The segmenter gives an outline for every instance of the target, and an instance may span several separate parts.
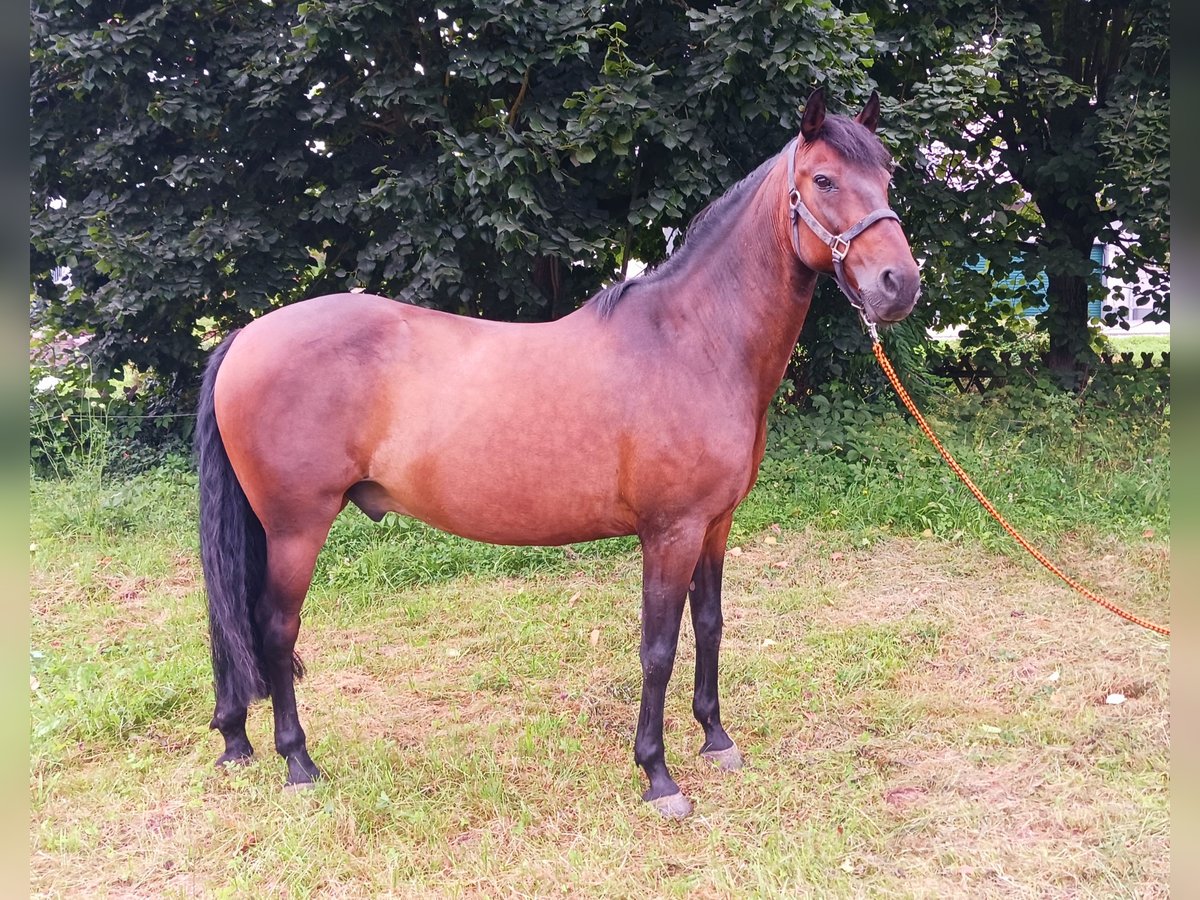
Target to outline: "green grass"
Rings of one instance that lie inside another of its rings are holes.
[[[1115,354],[1134,353],[1134,361],[1138,366],[1142,362],[1141,353],[1146,352],[1152,353],[1155,364],[1161,364],[1163,354],[1170,352],[1170,334],[1155,335],[1111,333],[1103,335],[1101,343],[1106,351]],[[1034,336],[1030,326],[1026,325],[1017,329],[1023,336],[1023,342],[1016,348],[1020,351],[1044,351],[1047,347],[1045,334]],[[955,337],[938,341],[947,348],[954,351],[961,350],[962,342]]]
[[[1161,359],[1162,354],[1170,352],[1170,335],[1134,335],[1130,336],[1118,335],[1109,335],[1108,340],[1113,351],[1117,353],[1131,352],[1135,354],[1134,359],[1140,363],[1141,359],[1141,353],[1148,352],[1155,354],[1155,359]]]
[[[283,793],[266,704],[252,710],[248,731],[259,753],[250,766],[223,773],[212,770],[220,739],[207,729],[212,697],[195,539],[195,477],[181,464],[119,481],[85,466],[68,480],[32,482],[31,891],[37,896],[804,896],[1164,896],[1168,857],[1168,644],[1078,599],[998,538],[900,416],[875,411],[860,435],[853,422],[808,422],[778,430],[759,485],[738,514],[727,559],[722,715],[753,765],[735,776],[711,771],[694,756],[702,736],[689,711],[693,643],[687,619],[666,713],[667,761],[698,809],[686,822],[662,822],[638,799],[643,784],[630,756],[641,679],[637,656],[640,563],[632,540],[553,548],[499,548],[473,544],[394,517],[377,526],[350,510],[335,524],[307,605],[300,644],[311,674],[297,690],[312,753],[329,778],[311,792]],[[1020,528],[1047,541],[1066,568],[1115,600],[1158,620],[1167,617],[1169,411],[1132,417],[1106,402],[946,397],[929,411],[957,453]],[[839,438],[836,451],[805,450],[801,427]]]

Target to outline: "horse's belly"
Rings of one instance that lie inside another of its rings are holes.
[[[429,454],[387,467],[373,477],[370,489],[360,489],[352,499],[374,517],[389,511],[416,518],[445,531],[483,542],[516,545],[556,545],[629,534],[636,530],[636,518],[619,494],[616,474],[577,459],[567,460],[507,453],[493,446],[490,455],[475,453],[462,454],[444,446],[441,454]]]
[[[489,483],[475,477],[462,477],[451,484],[434,479],[383,487],[376,501],[376,511],[392,511],[418,519],[442,530],[473,540],[505,545],[559,545],[635,533],[634,515],[614,496],[607,497],[590,486],[566,489],[544,484],[534,488],[516,479],[500,480]]]
[[[442,530],[473,540],[502,545],[555,546],[633,534],[635,527],[615,521],[569,521],[549,518],[527,522],[473,517],[449,517],[443,520],[418,516],[421,520]]]

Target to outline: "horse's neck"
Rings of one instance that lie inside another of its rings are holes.
[[[758,414],[764,413],[783,377],[808,310],[817,275],[799,263],[792,250],[786,217],[786,178],[778,165],[762,182],[725,233],[721,244],[702,256],[677,277],[684,290],[664,290],[657,299],[682,334],[688,352],[702,351],[729,376],[743,376]]]

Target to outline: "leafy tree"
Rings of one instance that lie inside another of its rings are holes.
[[[213,0],[75,2],[35,0],[31,28],[32,254],[36,316],[68,331],[92,333],[91,362],[102,376],[128,362],[156,372],[177,391],[190,386],[201,361],[201,328],[229,329],[270,307],[320,293],[359,288],[457,312],[508,320],[561,316],[619,273],[631,257],[654,260],[665,255],[664,227],[680,228],[704,205],[787,140],[797,127],[798,106],[817,82],[848,102],[866,96],[865,62],[874,48],[866,15],[845,15],[828,1],[702,3],[485,0],[452,3],[315,0],[299,4]],[[71,267],[70,287],[50,278],[55,266]]]
[[[917,241],[928,250],[923,277],[942,322],[972,322],[967,338],[982,342],[1002,336],[1003,326],[985,301],[995,288],[992,278],[970,273],[966,264],[982,255],[995,271],[1010,272],[1018,259],[1029,283],[1045,271],[1049,309],[1039,323],[1049,334],[1051,366],[1068,375],[1089,352],[1087,301],[1100,291],[1089,256],[1095,241],[1117,244],[1124,252],[1109,273],[1133,281],[1139,271],[1148,278],[1147,297],[1157,318],[1168,318],[1169,33],[1167,0],[911,0],[900,6],[880,2],[869,9],[883,48],[872,71],[891,107],[884,110],[899,143],[916,148],[915,169],[898,173],[899,193],[907,202],[906,219]],[[1012,291],[1013,301],[1031,303],[1027,289]]]

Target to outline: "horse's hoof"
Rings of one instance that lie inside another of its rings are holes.
[[[666,818],[675,818],[680,819],[685,818],[693,812],[693,805],[680,791],[676,793],[647,801],[656,811]]]
[[[313,787],[324,778],[319,770],[310,764],[310,768],[295,768],[289,767],[289,774],[285,784],[285,790],[301,790]]]
[[[285,793],[300,793],[316,787],[316,781],[307,781],[303,782],[289,782],[285,784],[283,789]]]
[[[301,750],[286,757],[288,774],[285,784],[289,787],[306,787],[322,779],[322,773],[305,750]]]
[[[231,767],[248,765],[252,760],[252,753],[244,753],[240,752],[232,754],[228,753],[222,754],[214,764],[216,768],[222,770]]]
[[[741,769],[745,763],[743,756],[735,744],[731,744],[730,747],[720,750],[702,750],[699,755],[723,771],[735,771]]]

